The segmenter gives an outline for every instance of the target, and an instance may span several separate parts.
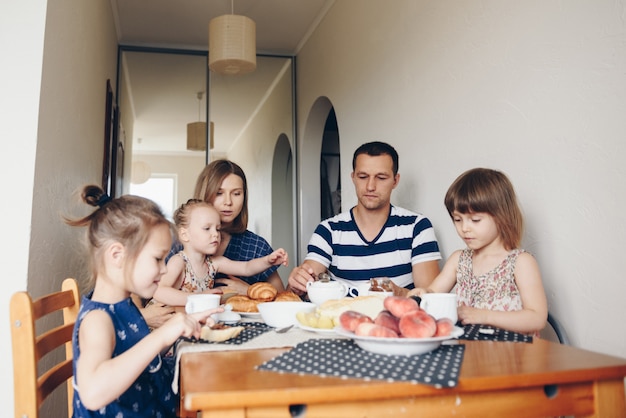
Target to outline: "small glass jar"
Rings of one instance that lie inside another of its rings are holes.
[[[370,278],[370,285],[369,292],[394,292],[391,284],[391,280],[387,277],[380,277],[378,278]]]

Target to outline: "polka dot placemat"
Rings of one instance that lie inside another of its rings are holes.
[[[399,381],[428,384],[438,387],[453,387],[457,385],[465,348],[463,345],[443,345],[431,352],[415,356],[384,355],[368,352],[361,349],[351,339],[313,339],[297,345],[292,349],[257,367],[257,369],[285,373],[308,374],[326,377],[354,378],[368,380],[385,380],[391,382]]]
[[[464,334],[458,339],[484,341],[498,341],[521,342],[531,343],[533,340],[533,336],[518,333],[486,325],[474,324],[463,326],[464,330]]]
[[[210,344],[216,344],[239,345],[247,342],[255,338],[264,333],[273,329],[264,323],[254,322],[240,322],[235,326],[243,326],[244,328],[238,336],[223,342],[215,342],[199,339],[186,338],[182,337],[179,341],[183,341],[195,343]]]

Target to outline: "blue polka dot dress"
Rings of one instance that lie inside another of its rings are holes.
[[[89,296],[83,297],[77,321],[73,332],[74,368],[74,380],[73,417],[113,417],[117,418],[132,417],[174,417],[179,398],[172,392],[171,386],[173,375],[173,361],[166,361],[160,356],[155,357],[148,366],[128,389],[115,401],[96,411],[88,410],[82,403],[80,397],[80,382],[76,381],[76,364],[81,354],[78,342],[78,330],[83,319],[87,313],[93,310],[101,310],[109,314],[116,331],[116,342],[113,357],[120,355],[150,333],[148,326],[140,312],[130,298],[114,304],[106,304],[92,301]]]

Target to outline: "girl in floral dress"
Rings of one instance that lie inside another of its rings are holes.
[[[194,293],[223,293],[220,288],[213,288],[215,275],[218,271],[229,275],[240,276],[250,276],[262,272],[275,265],[288,265],[288,255],[282,248],[262,257],[246,261],[234,261],[222,256],[214,256],[219,248],[221,240],[220,231],[220,216],[216,209],[210,204],[198,199],[191,199],[175,211],[174,217],[179,239],[183,246],[182,250],[167,261],[167,272],[163,277],[155,294],[154,299],[159,302],[172,306],[182,306],[186,304],[188,295]]]
[[[171,388],[173,370],[167,366],[161,356],[180,336],[200,338],[202,323],[214,324],[209,315],[224,310],[220,308],[188,315],[179,312],[152,333],[130,296],[132,292],[144,298],[151,298],[157,288],[157,283],[166,270],[164,259],[171,246],[170,224],[154,202],[137,196],[123,196],[112,200],[99,186],[85,186],[82,192],[83,202],[99,208],[81,219],[65,219],[69,225],[87,227],[87,241],[92,271],[91,290],[81,301],[79,313],[73,332],[73,362],[74,378],[73,417],[175,417],[179,400]]]
[[[420,295],[426,292],[450,292],[453,288],[458,298],[458,316],[461,324],[484,324],[517,332],[536,335],[545,326],[547,317],[547,302],[538,265],[534,257],[520,247],[523,230],[523,219],[512,184],[504,174],[498,171],[484,168],[476,168],[467,171],[456,179],[446,193],[445,204],[458,234],[466,242],[467,248],[455,252],[450,256],[441,272],[434,280],[428,289],[414,289],[409,294]]]

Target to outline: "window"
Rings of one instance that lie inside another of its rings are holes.
[[[144,197],[150,199],[159,205],[165,215],[169,220],[173,220],[173,213],[176,207],[176,196],[177,174],[154,174],[154,172],[147,182],[140,184],[130,184],[130,194]]]

